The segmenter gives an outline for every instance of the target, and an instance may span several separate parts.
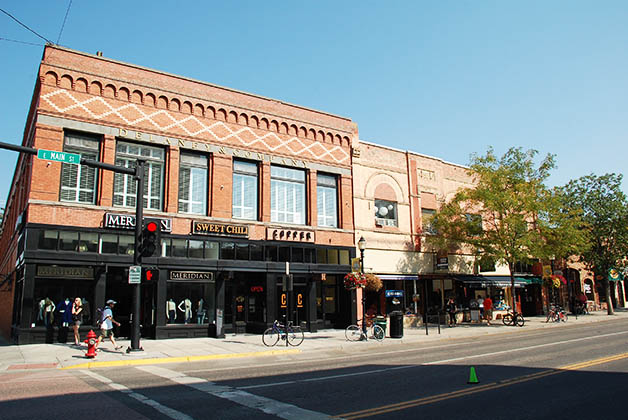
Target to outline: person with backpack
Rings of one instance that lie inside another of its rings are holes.
[[[122,346],[117,346],[114,336],[113,329],[113,324],[120,326],[120,323],[114,320],[112,310],[114,306],[117,302],[111,299],[106,301],[106,305],[102,312],[100,320],[100,334],[96,346],[97,350],[104,336],[109,338],[113,345],[115,350],[118,350],[122,348]]]

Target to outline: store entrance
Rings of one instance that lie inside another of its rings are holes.
[[[107,275],[105,301],[112,299],[117,302],[113,311],[113,318],[120,323],[119,327],[114,325],[114,334],[118,337],[130,338],[132,327],[133,297],[133,285],[128,284],[128,269],[123,267],[109,268]],[[140,310],[140,329],[141,337],[146,338],[155,338],[156,312],[156,285],[143,283],[141,287],[140,299],[141,303]]]
[[[266,299],[267,294],[264,275],[260,273],[235,272],[233,280],[227,283],[225,290],[225,328],[227,332],[243,333],[246,332],[263,332],[266,326]]]

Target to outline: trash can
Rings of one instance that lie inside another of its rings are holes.
[[[390,313],[390,338],[403,338],[403,312],[399,311],[394,311]]]
[[[386,326],[387,322],[385,317],[381,316],[376,316],[378,317],[375,317],[373,322],[374,324],[379,326],[383,329],[384,333],[385,336],[386,334]]]

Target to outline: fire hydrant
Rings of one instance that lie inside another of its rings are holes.
[[[87,335],[87,339],[83,341],[88,344],[88,350],[84,357],[90,358],[94,358],[96,355],[96,351],[97,337],[93,330],[90,330],[88,334]]]

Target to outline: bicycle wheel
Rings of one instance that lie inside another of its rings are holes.
[[[567,322],[568,320],[568,315],[566,311],[563,316],[562,318],[561,316],[561,320],[564,322]]]
[[[264,331],[262,338],[263,344],[267,346],[273,346],[278,342],[279,338],[279,333],[276,329],[272,328],[269,328]]]
[[[349,325],[345,330],[345,336],[348,341],[358,341],[361,339],[362,333],[358,325]]]
[[[512,325],[513,321],[512,316],[512,314],[508,313],[502,316],[502,320],[504,325]]]
[[[294,346],[298,346],[303,342],[304,338],[304,334],[300,327],[298,326],[293,326],[288,328],[287,338],[288,344]]]
[[[525,322],[525,321],[522,315],[518,315],[516,318],[516,322],[517,326],[522,327],[524,326]]]
[[[375,325],[374,324],[372,334],[373,332],[373,339],[374,337],[377,341],[381,341],[384,339],[385,335],[384,331],[382,327],[378,325]]]

